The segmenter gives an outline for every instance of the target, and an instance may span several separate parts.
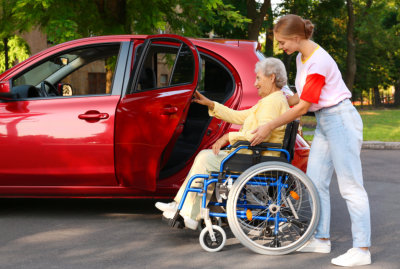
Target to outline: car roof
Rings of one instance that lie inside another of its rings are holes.
[[[43,50],[34,55],[30,56],[28,59],[31,61],[50,51],[55,52],[60,50],[60,51],[68,47],[73,47],[74,45],[83,44],[81,45],[87,44],[89,45],[94,43],[103,42],[126,42],[134,40],[142,40],[148,37],[148,35],[108,35],[104,36],[100,36],[88,37],[65,42],[56,45]],[[225,53],[223,51],[230,47],[240,48],[240,50],[256,50],[258,46],[258,43],[254,41],[243,40],[225,39],[216,39],[194,38],[188,38],[195,46],[204,48],[210,50],[223,56]],[[24,61],[6,71],[0,75],[2,78],[6,77],[8,73],[11,73],[21,65]]]

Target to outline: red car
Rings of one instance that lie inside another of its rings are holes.
[[[190,101],[196,88],[211,99],[222,103],[234,109],[244,109],[254,105],[259,98],[254,83],[255,77],[254,68],[257,61],[264,57],[257,49],[257,43],[248,41],[188,39],[174,35],[140,36],[116,36],[94,37],[67,42],[42,51],[0,75],[0,197],[87,197],[164,198],[174,195],[187,174],[196,155],[201,149],[209,148],[223,134],[237,127],[209,117],[205,107]],[[305,171],[309,148],[306,142],[298,135],[294,164]]]

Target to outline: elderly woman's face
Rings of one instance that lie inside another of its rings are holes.
[[[258,71],[256,74],[256,77],[255,86],[258,90],[258,95],[262,98],[266,96],[267,96],[274,91],[274,85],[275,75],[273,74],[269,76],[265,76],[263,72],[262,71]]]

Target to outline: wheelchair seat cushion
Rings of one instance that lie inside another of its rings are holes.
[[[262,162],[275,161],[279,161],[283,162],[288,163],[293,159],[294,150],[296,138],[297,133],[299,125],[299,121],[296,120],[287,124],[285,131],[285,135],[282,144],[266,143],[262,143],[258,145],[245,150],[246,152],[250,152],[252,154],[243,154],[241,149],[238,153],[233,155],[227,160],[224,163],[223,171],[239,172],[243,172],[248,168],[252,166]],[[289,152],[290,161],[288,160],[283,152],[281,153],[266,150],[269,148],[278,148],[283,149]],[[231,147],[235,148],[242,145],[248,146],[251,144],[247,141],[239,141]],[[266,157],[264,153],[268,151],[269,153]]]
[[[254,155],[248,154],[240,154],[238,153],[234,155],[224,164],[224,171],[237,172],[242,172],[249,168],[250,167],[258,163],[266,162],[271,161],[278,161],[288,163],[288,161],[285,157],[281,156],[260,156],[260,158],[254,158]]]

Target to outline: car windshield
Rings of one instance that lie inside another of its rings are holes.
[[[18,86],[27,84],[28,81],[29,84],[36,85],[42,81],[47,78],[52,74],[59,70],[72,61],[79,57],[79,54],[66,54],[54,57],[50,60],[43,63],[35,67],[29,71],[13,80],[13,86]]]

